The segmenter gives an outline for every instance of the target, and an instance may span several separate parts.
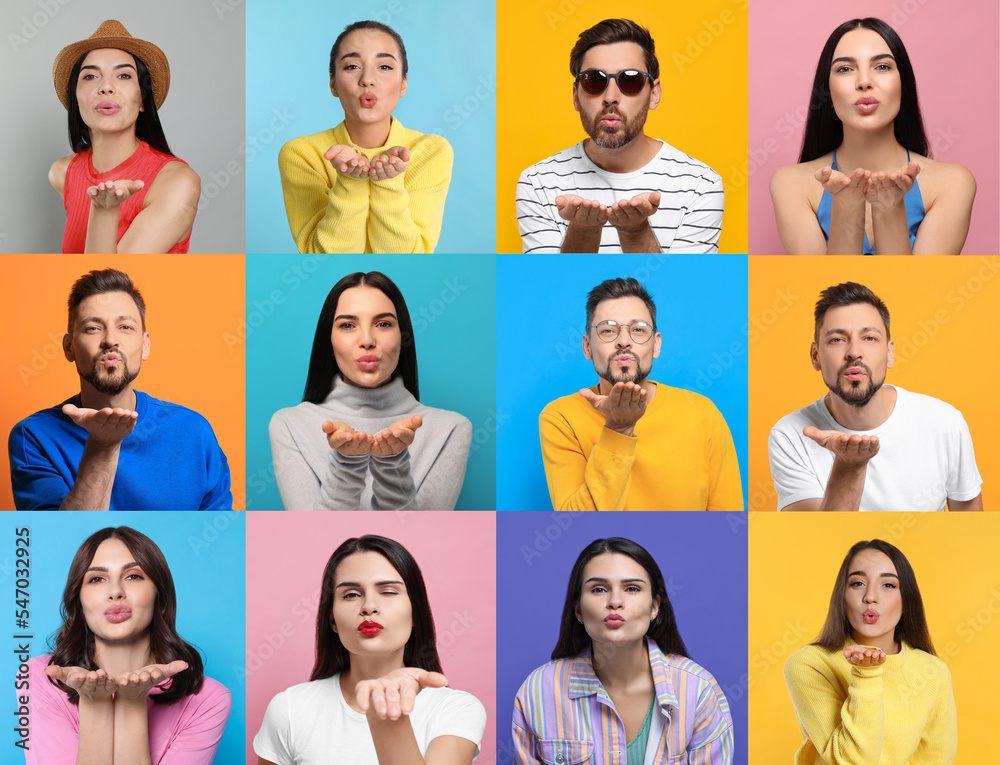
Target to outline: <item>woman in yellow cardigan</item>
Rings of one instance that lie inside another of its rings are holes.
[[[784,664],[785,678],[804,740],[795,757],[795,765],[875,765],[948,765],[955,757],[957,746],[956,711],[949,670],[934,652],[915,575],[904,554],[891,544],[877,539],[855,543],[845,558],[836,579],[826,622],[817,641],[793,653]]]
[[[300,252],[323,253],[431,253],[438,240],[453,161],[453,149],[444,138],[407,129],[391,115],[407,87],[407,57],[401,37],[391,28],[377,21],[360,21],[347,26],[334,43],[330,59],[330,88],[344,109],[345,120],[331,130],[290,140],[280,151],[279,162],[286,211],[292,235]]]

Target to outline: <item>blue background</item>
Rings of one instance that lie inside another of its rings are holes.
[[[654,361],[650,378],[660,383],[697,392],[711,399],[724,416],[732,433],[738,457],[745,502],[747,491],[747,257],[726,255],[548,255],[543,258],[506,254],[497,256],[497,408],[502,424],[498,434],[498,474],[506,479],[498,483],[497,510],[551,510],[538,438],[538,417],[544,406],[554,399],[593,385],[600,379],[581,350],[587,293],[605,279],[631,276],[639,280],[651,294],[657,309],[657,327],[663,337],[660,357]]]
[[[660,566],[682,637],[694,661],[710,671],[730,702],[734,723],[735,765],[747,762],[747,692],[740,679],[747,673],[747,515],[743,513],[576,513],[535,512],[497,514],[497,716],[511,715],[516,692],[532,670],[546,663],[557,640],[567,584],[577,555],[593,540],[617,535],[642,543]],[[510,728],[498,722],[498,763],[512,761]]]
[[[251,256],[247,256],[247,324],[246,373],[247,439],[247,510],[281,510],[282,506],[274,475],[267,425],[276,410],[301,403],[317,319],[329,291],[340,278],[355,271],[381,271],[395,282],[404,296],[413,322],[418,363],[421,404],[459,412],[473,423],[473,440],[463,487],[456,510],[492,510],[495,506],[495,292],[494,256],[477,258],[429,254],[418,259],[397,256],[337,255]]]
[[[216,756],[216,763],[242,762],[245,733],[245,609],[244,516],[239,513],[125,512],[112,516],[97,512],[0,513],[0,599],[7,611],[1,623],[7,637],[0,652],[0,674],[13,702],[14,683],[18,665],[14,655],[15,642],[9,636],[24,633],[13,625],[16,584],[15,529],[27,527],[30,531],[30,612],[31,656],[36,656],[51,652],[47,640],[60,627],[59,607],[71,560],[84,540],[95,531],[110,526],[130,526],[151,538],[163,552],[172,573],[177,595],[177,630],[181,637],[201,651],[206,674],[226,686],[232,694],[232,711]],[[2,744],[5,762],[22,761],[9,754],[15,734],[9,731]]]
[[[437,253],[495,252],[496,128],[495,2],[467,3],[456,0],[419,4],[403,0],[378,0],[347,5],[320,0],[294,0],[286,3],[246,3],[246,183],[247,187],[246,244],[248,253],[296,252],[285,214],[277,162],[278,151],[289,139],[330,129],[343,121],[343,109],[329,91],[329,55],[334,41],[345,26],[359,20],[372,19],[389,25],[399,33],[406,47],[409,68],[407,92],[393,113],[406,128],[444,136],[454,148],[455,160]]]

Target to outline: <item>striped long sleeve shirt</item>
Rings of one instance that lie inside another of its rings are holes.
[[[576,195],[608,206],[645,192],[659,191],[661,195],[658,210],[648,219],[663,253],[717,253],[724,212],[724,191],[722,178],[707,165],[687,155],[664,142],[654,158],[645,167],[630,173],[614,173],[601,169],[588,158],[581,142],[522,171],[516,187],[516,211],[524,253],[559,253],[567,231],[568,222],[560,217],[554,200],[561,195]],[[599,253],[622,253],[617,230],[607,222],[603,228],[599,249]]]
[[[590,649],[574,658],[555,660],[534,671],[522,685],[516,697],[512,725],[515,761],[519,765],[549,764],[554,765],[627,765],[625,729],[612,701],[593,670]],[[657,701],[643,765],[663,765],[681,763],[689,765],[732,765],[733,749],[732,719],[726,698],[710,673],[691,660],[679,655],[665,655],[651,639],[646,639]]]

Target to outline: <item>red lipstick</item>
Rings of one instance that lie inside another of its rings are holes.
[[[370,620],[365,620],[359,625],[358,630],[364,637],[373,637],[379,634],[385,628],[380,624]]]

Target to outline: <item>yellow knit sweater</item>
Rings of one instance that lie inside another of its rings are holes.
[[[796,765],[947,765],[954,760],[957,748],[956,711],[949,670],[937,657],[903,643],[899,654],[888,656],[884,664],[873,667],[859,667],[849,664],[841,651],[854,640],[847,640],[841,649],[834,651],[811,645],[798,650],[785,661],[784,674],[804,741],[794,757]]]
[[[732,436],[722,415],[709,399],[697,393],[656,383],[656,394],[635,426],[633,438],[605,428],[605,417],[577,393],[557,399],[544,408],[539,419],[541,451],[552,504],[555,510],[642,510],[702,510],[743,511],[743,499],[738,462]]]
[[[292,235],[300,252],[321,253],[424,253],[433,251],[439,237],[445,201],[451,177],[453,154],[450,144],[442,137],[409,130],[393,117],[386,145],[371,149],[359,147],[351,142],[345,123],[324,132],[293,139],[284,145],[278,156],[286,212]],[[339,173],[323,155],[333,144],[347,144],[370,160],[394,146],[405,146],[412,156],[404,173],[386,181],[349,178]]]

